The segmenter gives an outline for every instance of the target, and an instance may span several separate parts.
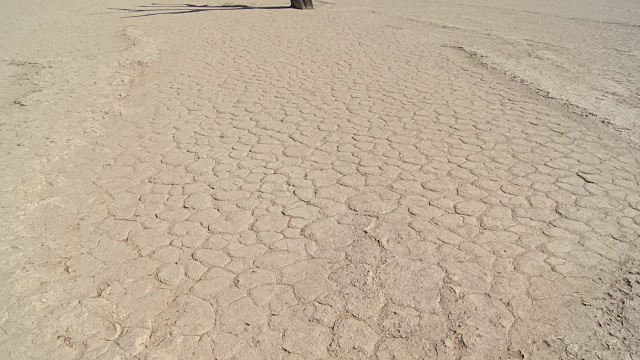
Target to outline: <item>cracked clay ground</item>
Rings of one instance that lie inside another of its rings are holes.
[[[289,359],[639,359],[640,151],[615,132],[566,109],[483,65],[450,44],[446,33],[431,25],[383,14],[365,10],[363,4],[317,2],[317,10],[303,12],[286,9],[212,9],[180,14],[187,6],[156,6],[156,11],[127,12],[146,2],[55,1],[62,10],[40,9],[37,1],[14,5],[32,16],[1,25],[39,29],[17,32],[3,44],[0,68],[4,72],[0,121],[1,225],[0,261],[0,359]]]

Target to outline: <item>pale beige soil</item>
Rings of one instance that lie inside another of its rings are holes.
[[[484,64],[507,74],[517,81],[526,84],[544,96],[553,98],[568,106],[570,110],[589,117],[610,127],[635,143],[640,145],[640,2],[633,0],[604,1],[600,0],[459,0],[437,1],[411,0],[402,1],[402,6],[390,6],[390,0],[362,1],[363,6],[401,19],[421,22],[431,33],[445,36],[444,43],[458,47]]]
[[[469,11],[461,2],[375,1],[318,2],[315,11],[213,7],[222,3],[152,5],[149,1],[100,0],[10,1],[0,3],[0,179],[0,359],[640,359],[640,155],[631,131],[616,131],[611,124],[632,120],[637,112],[638,69],[625,56],[637,56],[636,4],[619,0],[593,31],[606,39],[623,39],[613,23],[631,32],[617,48],[632,50],[617,60],[605,55],[588,60],[572,35],[610,50],[614,45],[573,28],[570,18],[592,19],[597,2],[563,2],[574,15],[561,15],[549,4],[540,35],[553,38],[552,25],[576,31],[559,42],[556,60],[597,63],[599,75],[575,62],[575,76],[568,78],[543,59],[532,60],[499,36],[534,37],[536,7],[526,2],[483,1],[484,10]],[[627,105],[590,101],[597,77],[619,81]],[[288,5],[286,0],[245,3],[258,7]],[[574,95],[594,105],[594,109],[572,100]],[[579,108],[595,113],[595,117],[578,116]],[[536,82],[540,78],[549,79],[550,89]],[[618,68],[629,76],[615,77]]]

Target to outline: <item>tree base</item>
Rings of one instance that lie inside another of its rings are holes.
[[[312,0],[291,0],[291,6],[292,8],[304,10],[305,9],[313,9],[313,4]]]

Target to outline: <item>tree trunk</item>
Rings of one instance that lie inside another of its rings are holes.
[[[291,7],[297,9],[313,9],[313,4],[312,0],[291,0]]]

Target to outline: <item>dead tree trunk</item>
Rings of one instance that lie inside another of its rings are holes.
[[[297,9],[313,9],[313,1],[311,0],[291,0],[291,7]]]

